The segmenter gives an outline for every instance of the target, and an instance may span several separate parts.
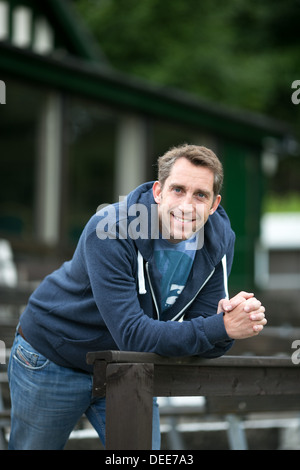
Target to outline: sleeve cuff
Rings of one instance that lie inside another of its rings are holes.
[[[220,314],[215,314],[211,316],[204,319],[203,323],[203,327],[208,340],[213,344],[224,341],[232,341],[232,338],[229,337],[226,331],[223,318],[223,313],[218,313]]]

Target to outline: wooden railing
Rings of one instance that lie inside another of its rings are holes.
[[[265,401],[266,397],[272,397],[273,406],[277,409],[279,404],[283,410],[285,404],[294,403],[300,410],[300,368],[292,362],[290,358],[278,357],[260,357],[226,356],[216,359],[202,359],[195,357],[169,358],[150,353],[144,353],[113,351],[88,352],[87,362],[93,365],[94,371],[93,392],[94,396],[106,396],[106,449],[122,450],[127,449],[151,449],[152,429],[152,396],[189,396],[226,397],[222,411],[226,414],[226,405],[231,412],[240,411],[234,409],[234,403],[238,404],[240,397],[246,400],[250,398],[251,410],[261,407],[260,398]]]

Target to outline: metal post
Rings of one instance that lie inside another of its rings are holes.
[[[227,433],[231,451],[232,450],[248,450],[247,440],[245,434],[243,427],[241,418],[233,414],[229,414],[225,416],[229,427]]]

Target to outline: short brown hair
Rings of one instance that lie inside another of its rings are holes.
[[[214,174],[214,182],[213,189],[215,198],[220,193],[223,182],[223,167],[220,161],[213,151],[203,146],[184,144],[179,146],[171,148],[162,156],[158,158],[158,179],[162,187],[169,175],[174,164],[178,159],[183,157],[190,161],[193,164],[197,166],[203,166],[211,169]]]

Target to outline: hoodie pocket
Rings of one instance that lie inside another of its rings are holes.
[[[67,338],[63,338],[61,343],[57,349],[58,354],[66,360],[72,367],[87,370],[86,354],[89,352],[93,352],[103,350],[112,350],[119,349],[109,334],[104,334],[87,340],[76,340]]]

